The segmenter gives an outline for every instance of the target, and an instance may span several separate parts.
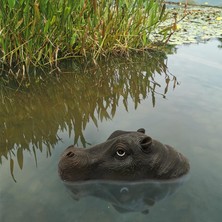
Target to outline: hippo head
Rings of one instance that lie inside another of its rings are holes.
[[[187,159],[180,153],[171,147],[163,144],[146,135],[144,129],[139,129],[137,132],[115,131],[104,143],[84,149],[85,148],[78,148],[71,146],[66,149],[62,155],[59,164],[59,173],[62,180],[67,181],[103,180],[125,180],[130,181],[150,179],[171,179],[180,177],[188,173],[189,169],[189,164]]]

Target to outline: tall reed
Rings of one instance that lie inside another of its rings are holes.
[[[150,40],[149,35],[160,23],[166,19],[167,15],[165,11],[165,6],[162,0],[81,0],[76,1],[72,0],[1,0],[0,9],[0,70],[9,70],[8,74],[12,73],[15,78],[19,76],[28,77],[30,73],[29,67],[44,67],[49,64],[52,67],[57,67],[59,61],[70,57],[89,56],[95,60],[102,55],[106,55],[110,53],[125,53],[131,50],[142,50],[153,47],[153,43]]]

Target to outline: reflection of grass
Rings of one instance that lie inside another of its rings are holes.
[[[218,40],[220,43],[220,45],[218,45],[218,48],[222,48],[222,38],[218,38]]]
[[[23,150],[27,150],[35,155],[36,148],[40,150],[47,149],[48,155],[51,155],[51,150],[59,140],[57,134],[59,130],[66,131],[71,135],[72,130],[75,136],[74,141],[75,145],[80,140],[85,147],[86,143],[83,132],[89,121],[93,121],[96,126],[98,126],[98,121],[102,121],[105,119],[112,119],[117,111],[119,105],[123,104],[126,110],[128,110],[128,100],[130,96],[134,103],[136,109],[142,100],[150,96],[154,107],[155,105],[155,94],[160,86],[155,80],[155,75],[163,75],[166,83],[162,95],[164,97],[172,80],[174,87],[177,82],[175,77],[167,74],[167,67],[165,64],[165,55],[152,57],[145,53],[143,57],[132,56],[127,62],[125,59],[111,59],[105,62],[99,62],[97,66],[90,66],[83,72],[83,64],[80,64],[79,71],[73,72],[63,66],[61,75],[48,81],[45,80],[29,87],[25,92],[21,90],[16,92],[3,87],[1,90],[0,111],[1,132],[0,137],[0,163],[3,156],[11,161],[11,172],[13,172],[14,157],[16,157],[21,169],[23,166]]]

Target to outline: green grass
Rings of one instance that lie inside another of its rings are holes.
[[[0,6],[0,71],[7,71],[6,76],[11,76],[16,79],[23,78],[27,78],[31,75],[30,68],[36,67],[41,68],[48,66],[54,68],[59,66],[59,61],[69,58],[76,57],[84,57],[92,59],[95,61],[101,56],[106,56],[110,54],[128,53],[133,50],[144,50],[155,46],[149,37],[150,33],[167,17],[163,0],[136,0],[132,1],[128,0],[81,0],[77,1],[71,0],[2,0]]]

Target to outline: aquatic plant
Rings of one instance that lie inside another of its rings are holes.
[[[16,79],[29,78],[32,72],[30,70],[31,67],[44,67],[48,65],[55,68],[61,60],[73,57],[90,57],[95,61],[99,56],[114,53],[125,53],[131,50],[141,50],[154,47],[154,43],[150,40],[149,35],[160,23],[166,19],[165,5],[162,0],[136,0],[132,1],[124,0],[81,0],[77,1],[69,0],[62,0],[58,1],[50,0],[2,0],[0,6],[0,70],[7,70],[6,77],[10,75]]]
[[[168,40],[168,44],[173,45],[189,44],[194,43],[205,42],[211,39],[218,38],[222,37],[222,28],[221,30],[222,22],[222,7],[198,6],[187,6],[185,11],[183,6],[173,5],[177,8],[170,8],[166,11],[171,15],[175,16],[169,16],[169,18],[159,26],[158,25],[157,30],[166,27],[172,34]],[[155,34],[155,39],[162,39],[162,35],[158,34]],[[173,25],[173,28],[169,28]]]

